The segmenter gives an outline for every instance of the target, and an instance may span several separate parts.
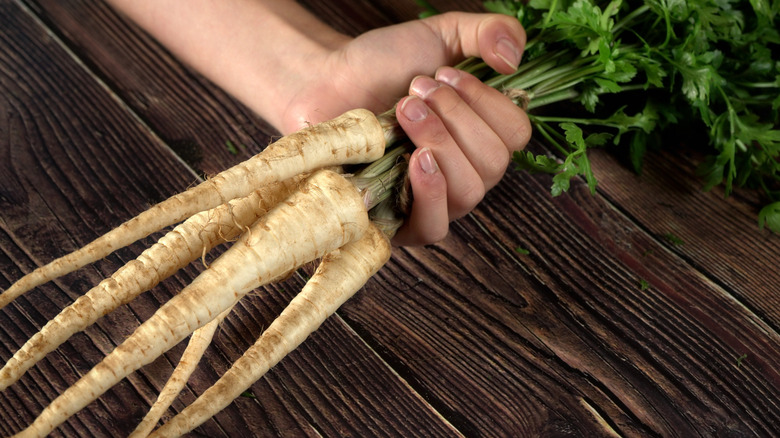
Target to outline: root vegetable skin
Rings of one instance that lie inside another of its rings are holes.
[[[78,250],[55,260],[24,276],[0,295],[0,308],[27,291],[41,284],[66,274],[106,256],[114,251],[169,225],[182,221],[196,213],[210,209],[234,199],[246,196],[256,189],[275,182],[283,181],[296,175],[330,166],[365,163],[379,159],[384,154],[385,138],[384,130],[374,114],[367,110],[360,109],[350,111],[334,119],[306,128],[282,138],[269,146],[261,153],[224,171],[193,188],[172,197],[154,206]]]
[[[143,438],[148,436],[152,431],[161,417],[185,386],[190,376],[197,366],[205,351],[210,344],[219,325],[231,311],[233,307],[231,307],[209,323],[194,331],[189,342],[176,367],[161,391],[157,399],[141,422],[127,438]]]
[[[303,289],[265,331],[254,345],[248,349],[218,381],[182,412],[153,433],[151,437],[177,437],[192,430],[223,409],[282,359],[299,345],[348,299],[364,285],[388,260],[391,254],[391,247],[387,236],[372,225],[360,240],[350,243],[324,257],[314,274]]]
[[[232,239],[292,193],[302,181],[303,175],[255,191],[251,195],[194,215],[162,237],[159,241],[145,251],[135,260],[125,265],[62,311],[19,349],[0,371],[0,391],[13,383],[28,369],[74,334],[84,329],[119,306],[127,303],[196,259],[216,245]]]
[[[361,194],[342,176],[330,171],[318,171],[298,191],[259,220],[227,251],[180,293],[164,305],[108,356],[49,405],[30,426],[17,436],[45,436],[69,417],[91,402],[130,373],[151,362],[167,350],[235,304],[246,293],[298,267],[362,237],[370,225]]]

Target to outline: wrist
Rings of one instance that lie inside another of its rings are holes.
[[[136,22],[178,57],[261,116],[278,129],[283,130],[283,111],[303,84],[309,82],[327,56],[351,38],[332,29],[296,2],[291,0],[236,0],[232,1],[190,0],[186,2],[157,0],[110,0],[112,4]]]
[[[226,69],[206,74],[216,83],[283,133],[299,129],[289,119],[289,108],[299,101],[303,90],[314,87],[314,83],[327,75],[323,69],[331,55],[352,39],[336,31],[322,22],[296,2],[261,1],[256,3],[253,17],[242,19],[244,34],[235,36],[232,47],[223,54]]]

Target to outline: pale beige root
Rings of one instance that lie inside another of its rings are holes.
[[[20,436],[46,436],[59,424],[94,400],[120,380],[139,368],[149,363],[234,304],[249,291],[303,264],[322,257],[329,252],[362,237],[369,225],[368,216],[359,191],[342,176],[324,169],[315,173],[292,195],[251,226],[226,252],[219,257],[189,285],[165,304],[109,355],[49,405]]]
[[[191,431],[223,409],[309,336],[313,332],[348,299],[364,285],[388,260],[391,254],[389,239],[377,228],[372,225],[361,240],[353,242],[329,254],[324,258],[311,278],[302,290],[264,332],[255,344],[247,350],[221,378],[189,406],[150,436],[155,437],[177,437]]]
[[[189,342],[177,365],[152,406],[140,423],[127,438],[144,438],[150,434],[162,416],[182,390],[210,344],[219,325],[232,310],[232,307],[222,313],[216,318],[193,332]]]
[[[0,370],[0,390],[9,386],[17,380],[32,366],[74,334],[89,326],[118,307],[129,302],[202,255],[206,251],[228,240],[235,239],[241,232],[298,188],[304,177],[298,176],[272,184],[255,191],[247,197],[237,199],[209,210],[195,214],[162,237],[136,259],[126,264],[63,310],[20,348]]]
[[[368,110],[359,109],[350,111],[334,119],[301,130],[280,139],[255,156],[224,171],[196,186],[157,204],[78,250],[55,260],[25,275],[0,295],[0,308],[32,288],[80,268],[169,225],[179,222],[198,212],[223,204],[230,200],[248,195],[254,190],[271,183],[285,180],[299,174],[327,167],[371,162],[381,158],[384,152],[385,139],[382,127],[376,117]]]

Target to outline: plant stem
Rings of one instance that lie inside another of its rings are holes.
[[[536,96],[529,93],[530,101],[526,110],[530,110],[538,108],[558,102],[569,101],[576,98],[581,94],[573,88],[567,88],[554,93],[550,93],[540,96]]]

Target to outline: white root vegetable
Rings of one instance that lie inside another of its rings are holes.
[[[136,428],[127,438],[144,438],[150,434],[162,416],[182,390],[197,366],[201,358],[210,344],[219,325],[232,310],[232,308],[222,312],[219,316],[202,327],[194,331],[188,344],[177,365],[150,409]]]
[[[57,398],[19,436],[45,436],[74,413],[86,406],[127,375],[147,364],[192,333],[192,337],[181,360],[146,417],[132,435],[145,437],[181,390],[212,338],[218,325],[240,299],[252,289],[279,280],[301,266],[327,254],[315,277],[251,350],[249,356],[267,353],[265,371],[296,347],[388,260],[390,253],[388,238],[370,222],[368,210],[372,207],[372,220],[392,235],[400,224],[391,200],[404,163],[399,161],[401,149],[381,160],[385,145],[398,134],[391,111],[378,117],[366,110],[353,110],[337,118],[284,137],[253,158],[155,206],[80,249],[31,272],[0,294],[0,307],[31,288],[104,257],[115,250],[168,225],[184,221],[139,256],[65,309],[22,347],[0,371],[0,390],[13,383],[31,366],[73,334],[152,287],[216,245],[240,236],[236,242],[178,295],[171,299],[108,356]],[[375,162],[348,181],[326,167]]]
[[[126,264],[63,310],[36,334],[28,340],[0,370],[0,391],[13,383],[28,369],[74,334],[84,329],[105,315],[150,289],[218,244],[234,239],[245,229],[272,208],[291,194],[303,180],[303,174],[255,191],[248,196],[194,215],[167,233],[156,243],[145,251],[136,259]]]
[[[255,344],[246,351],[220,379],[189,406],[150,436],[155,438],[180,436],[192,430],[223,409],[301,343],[347,300],[365,284],[367,280],[387,262],[391,254],[391,247],[387,236],[372,225],[361,239],[348,244],[324,257],[314,274],[301,291],[263,333]]]
[[[120,380],[139,368],[151,362],[170,348],[232,306],[248,292],[285,273],[362,237],[369,226],[368,215],[361,195],[355,187],[342,176],[330,171],[318,171],[295,193],[250,227],[233,246],[217,259],[188,286],[164,305],[109,355],[50,404],[27,429],[19,433],[20,437],[45,436],[69,417],[94,400]]]
[[[169,225],[179,222],[198,212],[210,209],[234,199],[246,196],[256,189],[272,183],[285,180],[301,173],[313,171],[324,167],[372,162],[384,154],[385,138],[383,127],[374,115],[368,110],[359,109],[350,111],[334,119],[306,128],[282,138],[269,146],[261,153],[220,173],[191,189],[174,196],[152,207],[78,250],[55,260],[29,273],[13,284],[0,295],[0,308],[30,289],[102,258],[114,251]]]

